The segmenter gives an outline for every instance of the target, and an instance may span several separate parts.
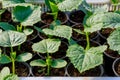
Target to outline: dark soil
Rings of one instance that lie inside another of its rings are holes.
[[[118,62],[115,67],[115,71],[120,75],[120,62]]]
[[[46,70],[48,69],[41,67],[33,67],[33,71],[32,69],[33,73],[33,75],[36,76],[46,76]],[[50,76],[64,76],[65,72],[64,68],[57,69],[53,68],[51,68],[51,69],[50,73],[51,71]]]
[[[41,17],[42,21],[40,21],[46,24],[51,24],[54,20],[53,15],[50,15],[49,12],[46,12],[42,14]],[[60,12],[59,10],[57,19],[61,21],[62,24],[66,23],[67,17],[65,13],[64,12]]]
[[[82,34],[80,34],[76,32],[73,30],[72,37],[74,39],[80,41],[78,40],[82,40],[86,39],[86,35]],[[82,24],[78,24],[76,25],[75,25],[71,28],[76,29],[78,29],[82,31],[84,31],[84,28]],[[90,39],[93,39],[98,35],[97,32],[94,32],[90,34]]]
[[[23,64],[24,63],[17,63],[19,62],[15,63],[15,71],[17,72],[15,72],[18,76],[23,77],[27,77],[29,73],[29,71],[28,67]],[[0,70],[2,70],[3,67],[9,67],[10,69],[11,74],[12,72],[12,63],[8,64],[7,64],[0,66]]]
[[[74,11],[70,13],[69,20],[70,18],[71,22],[76,23],[82,23],[85,16],[85,13],[83,11],[79,10],[78,11]]]
[[[82,73],[81,73],[76,69],[74,67],[71,63],[70,65],[67,70],[68,70],[69,75],[72,77],[72,76],[76,77],[83,76],[87,76],[87,77],[91,76],[95,77],[96,76],[100,76],[101,72],[101,69],[98,67],[96,67],[92,69],[86,71]]]
[[[120,56],[117,51],[112,51],[114,50],[107,49],[105,52],[107,53],[104,53],[110,56],[115,59],[115,58],[119,58]]]
[[[1,16],[1,22],[10,22],[12,19],[11,14],[7,9]]]
[[[110,37],[108,36],[116,29],[109,28],[104,29],[100,30],[101,35],[106,38]]]
[[[85,48],[87,44],[86,40],[83,40],[76,42],[83,47]],[[96,47],[100,45],[96,42],[92,41],[90,41],[90,47]]]

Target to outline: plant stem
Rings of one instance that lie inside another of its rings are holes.
[[[117,9],[117,5],[114,5],[114,11],[118,10]]]
[[[11,48],[11,53],[13,53],[13,47],[9,47]]]
[[[51,59],[49,55],[49,53],[47,53],[47,57],[46,61],[47,65],[47,76],[51,75],[50,74],[50,69],[51,63]]]
[[[54,16],[54,21],[56,21],[57,20],[58,12],[56,12]]]
[[[21,45],[19,45],[18,48],[19,52],[21,48]]]
[[[85,50],[89,50],[90,46],[90,43],[89,34],[90,33],[86,32],[86,39],[87,43],[86,48]]]
[[[13,57],[12,60],[12,73],[15,74],[15,61]]]

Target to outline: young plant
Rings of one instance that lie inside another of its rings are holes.
[[[10,69],[7,67],[5,67],[1,70],[0,75],[0,80],[19,80],[18,76],[16,74],[12,74],[10,73]]]
[[[32,46],[33,51],[34,51],[38,52],[42,54],[46,54],[46,59],[45,60],[39,59],[31,61],[30,64],[32,66],[33,66],[47,67],[47,75],[50,75],[50,70],[51,66],[53,68],[62,68],[66,66],[67,62],[65,60],[61,59],[52,59],[52,56],[50,56],[59,50],[59,47],[61,43],[61,41],[57,39],[45,39],[37,43],[34,43]]]
[[[45,0],[45,3],[50,10],[51,11],[53,12],[49,13],[47,13],[53,15],[54,19],[55,22],[57,19],[59,9],[58,8],[57,4],[65,0]]]
[[[2,31],[4,32],[0,33],[0,46],[5,47],[10,47],[11,52],[10,50],[10,56],[9,56],[6,54],[1,54],[0,59],[0,63],[3,64],[11,63],[12,61],[12,73],[15,74],[15,64],[16,60],[18,62],[24,62],[30,60],[32,58],[32,54],[27,52],[25,53],[21,53],[21,54],[17,56],[17,52],[13,50],[13,47],[17,46],[25,42],[27,37],[26,36],[24,33],[19,32],[15,31],[8,30],[6,31]]]

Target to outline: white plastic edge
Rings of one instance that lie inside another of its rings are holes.
[[[87,3],[94,4],[101,4],[110,3],[110,0],[86,0]]]

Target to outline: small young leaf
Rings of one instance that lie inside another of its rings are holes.
[[[4,22],[0,22],[0,28],[2,28],[4,30],[16,30],[16,28],[12,25],[8,23]]]
[[[0,11],[0,15],[6,11],[3,9],[1,10]]]
[[[34,60],[30,62],[30,65],[33,66],[37,66],[46,67],[46,62],[45,61],[41,59],[36,59],[38,60]]]
[[[19,55],[18,55],[16,59],[18,62],[25,62],[31,59],[32,58],[32,54],[30,53],[23,53]]]
[[[17,46],[25,42],[27,37],[25,34],[20,32],[8,30],[9,31],[5,31],[0,34],[0,46],[7,47],[12,47]]]
[[[52,60],[51,67],[56,68],[62,68],[66,66],[67,64],[68,63],[64,60],[60,59],[54,59],[56,60]]]
[[[72,34],[72,28],[68,27],[70,26],[61,25],[57,25],[59,26],[55,26],[53,30],[51,29],[45,28],[47,29],[43,29],[43,32],[47,35],[56,36],[65,38],[69,40],[71,38]]]
[[[6,80],[4,78],[10,74],[10,71],[8,67],[5,67],[1,70],[0,75],[0,80]]]
[[[86,52],[86,49],[85,51],[83,47],[76,44],[74,45],[69,46],[69,47],[67,51],[67,55],[69,58],[71,62],[74,66],[76,68],[77,68],[80,73],[84,72],[85,71],[95,67],[103,63],[103,54],[102,54],[107,48],[107,46],[103,45],[105,46],[94,47],[92,47],[88,50]]]
[[[24,29],[23,31],[27,36],[32,34],[34,31],[33,29],[27,28],[28,29]]]
[[[41,28],[34,26],[34,30],[35,29],[41,33],[44,33]]]
[[[69,45],[73,45],[78,43],[71,38],[69,41],[68,39]]]
[[[37,43],[34,43],[32,46],[33,51],[39,52],[42,53],[56,53],[54,52],[58,51],[59,47],[61,43],[61,41],[57,39],[45,39]]]
[[[118,51],[119,55],[120,53],[120,36],[119,38],[120,34],[120,28],[118,28],[114,31],[113,31],[107,39],[107,41],[110,47],[110,49],[117,51]]]
[[[80,34],[86,35],[85,34],[85,33],[79,29],[73,29],[74,31]]]
[[[2,54],[0,58],[0,63],[2,64],[6,64],[11,62],[11,60],[9,56]]]

